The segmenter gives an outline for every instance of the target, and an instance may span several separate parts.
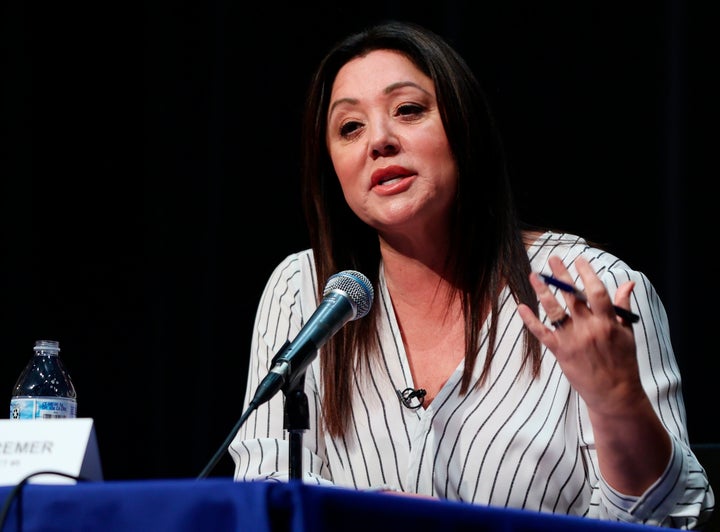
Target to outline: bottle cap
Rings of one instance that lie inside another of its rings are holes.
[[[34,347],[34,350],[37,351],[49,350],[60,351],[59,342],[55,340],[37,340]]]

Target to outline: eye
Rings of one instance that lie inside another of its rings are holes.
[[[345,123],[340,126],[339,133],[340,131],[340,136],[345,138],[351,135],[362,127],[362,123],[357,121],[350,121]]]
[[[417,118],[423,115],[425,111],[425,107],[417,104],[402,104],[397,108],[396,113],[398,116],[412,118]]]

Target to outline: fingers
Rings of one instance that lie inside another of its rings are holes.
[[[573,280],[563,261],[557,256],[554,255],[548,258],[548,263],[554,276],[568,283],[572,284]]]
[[[630,311],[630,297],[635,285],[635,281],[627,281],[619,286],[615,294],[615,309],[616,315],[619,311],[617,307],[627,310],[629,315],[634,319],[626,319],[626,317],[617,316],[617,319],[623,324],[629,327],[632,327],[632,323],[638,321],[637,315],[633,317]]]
[[[545,312],[550,322],[557,322],[563,319],[566,313],[565,309],[555,295],[544,281],[541,280],[537,274],[533,273],[529,277],[531,285],[534,289]],[[553,270],[553,274],[560,279],[562,274],[557,271]],[[568,274],[567,270],[563,268],[565,271],[565,278]]]
[[[531,308],[524,304],[518,304],[518,310],[519,314],[528,330],[542,343],[547,346],[552,350],[555,347],[556,343],[553,337],[554,333],[540,321]]]
[[[544,310],[551,327],[546,326],[535,314],[531,308],[521,303],[518,307],[519,314],[528,330],[543,344],[553,351],[557,348],[558,340],[555,333],[570,326],[571,318],[555,295],[546,284],[537,274],[531,273],[529,278],[530,282],[538,297],[541,306]]]
[[[593,313],[597,315],[606,315],[611,318],[618,320],[624,324],[630,325],[631,323],[618,317],[614,304],[625,310],[630,310],[630,297],[635,284],[632,280],[621,284],[617,289],[615,295],[615,304],[611,299],[607,288],[597,275],[588,261],[583,257],[577,257],[575,261],[575,265],[584,285],[584,290]]]
[[[581,317],[586,315],[589,311],[586,301],[574,294],[562,290],[557,292],[557,295],[548,289],[548,291],[557,302],[557,296],[561,295],[566,303],[568,311],[571,316]],[[575,286],[575,280],[561,259],[557,256],[552,256],[547,260],[554,277],[562,281],[571,286]],[[558,321],[562,317],[557,313],[551,313],[545,303],[541,300],[543,307],[550,318],[551,324]]]
[[[614,301],[616,305],[629,310],[630,308],[630,297],[635,285],[635,281],[627,281],[619,286],[616,292]]]
[[[594,270],[588,260],[580,256],[575,258],[574,265],[582,281],[583,289],[579,294],[566,291],[559,291],[556,295],[546,286],[538,288],[542,281],[536,283],[531,280],[543,308],[546,312],[552,325],[557,329],[562,316],[561,312],[555,309],[560,308],[560,302],[554,299],[561,295],[566,302],[569,313],[574,317],[580,318],[593,316],[604,317],[618,321],[623,324],[630,325],[636,321],[636,317],[630,311],[630,299],[635,283],[631,280],[618,286],[613,302],[605,285]],[[575,286],[576,279],[572,276],[563,262],[558,256],[552,256],[547,260],[554,277],[571,286]],[[545,294],[553,294],[553,299]]]
[[[551,324],[555,330],[561,329],[568,321],[570,319],[570,315],[566,313],[565,313],[562,318],[552,321]]]

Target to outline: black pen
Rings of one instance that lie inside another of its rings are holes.
[[[552,276],[540,273],[539,276],[543,279],[546,284],[554,286],[563,291],[573,294],[579,301],[587,302],[587,298],[584,292],[572,285],[564,282]],[[612,305],[617,315],[630,323],[635,323],[639,321],[639,316],[636,314],[616,305]]]

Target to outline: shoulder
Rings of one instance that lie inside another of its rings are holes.
[[[273,275],[279,275],[284,277],[295,276],[299,274],[306,275],[311,272],[315,271],[314,259],[312,249],[305,249],[290,254],[286,256],[275,266]]]
[[[589,261],[600,277],[620,275],[626,278],[634,278],[642,274],[633,270],[627,263],[610,251],[590,242],[583,237],[570,233],[564,233],[548,231],[539,235],[528,248],[528,252],[532,267],[535,271],[542,271],[547,269],[547,260],[551,255],[559,256],[571,272],[574,272],[574,262],[577,257],[582,256]]]
[[[316,293],[317,285],[315,268],[312,249],[306,249],[286,255],[274,268],[267,282],[267,289],[271,289],[275,292],[288,292],[295,293],[308,291],[312,294]]]

